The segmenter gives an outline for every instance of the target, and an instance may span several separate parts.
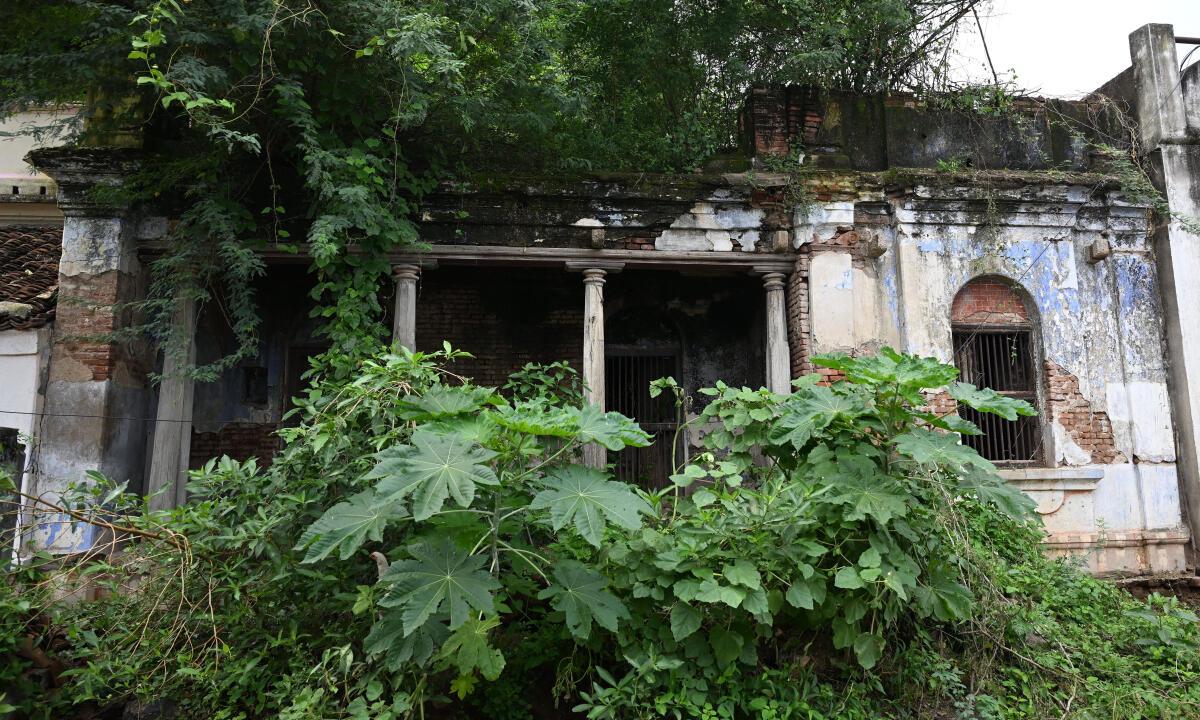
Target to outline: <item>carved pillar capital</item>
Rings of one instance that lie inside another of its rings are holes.
[[[400,263],[392,266],[392,272],[395,284],[395,302],[393,324],[393,344],[415,350],[417,285],[421,272],[421,265],[414,263]]]
[[[605,269],[595,268],[583,269],[584,285],[594,285],[601,286],[605,285],[607,272]]]
[[[54,147],[36,149],[27,154],[25,159],[39,171],[51,177],[58,186],[58,206],[66,217],[119,217],[128,210],[128,206],[113,194],[106,198],[94,191],[99,188],[119,186],[123,180],[137,171],[141,164],[142,152],[131,148],[93,148]]]
[[[780,272],[766,272],[761,275],[764,288],[767,292],[783,291],[785,287],[786,275]]]
[[[420,278],[421,266],[414,264],[397,264],[392,266],[392,274],[394,279],[398,282],[411,282],[415,283]]]

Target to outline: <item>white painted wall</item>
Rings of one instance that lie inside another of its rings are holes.
[[[49,327],[36,330],[14,330],[0,331],[0,427],[15,428],[26,438],[34,438],[39,413],[42,408],[42,399],[39,391],[42,374],[49,348]],[[27,467],[32,461],[33,454],[30,440],[26,439],[26,459]]]
[[[0,133],[15,133],[11,136],[0,135],[0,179],[13,179],[23,181],[31,181],[36,180],[53,185],[52,181],[46,176],[38,173],[24,161],[24,157],[29,151],[41,146],[58,144],[62,142],[61,138],[45,136],[35,139],[35,130],[68,116],[71,114],[42,111],[17,113],[0,121]],[[9,192],[11,188],[3,188],[4,192]]]
[[[1185,539],[1171,409],[1163,351],[1164,328],[1157,269],[1148,242],[1145,209],[1127,206],[1118,197],[1091,198],[1091,189],[1074,186],[1029,187],[994,191],[1000,214],[984,219],[972,197],[979,189],[963,187],[918,188],[893,202],[894,225],[880,229],[884,254],[855,269],[849,252],[827,248],[813,249],[809,279],[813,351],[874,351],[881,344],[948,362],[952,360],[950,309],[954,297],[969,280],[991,274],[1017,281],[1027,292],[1036,314],[1042,354],[1078,379],[1079,390],[1095,411],[1109,414],[1115,446],[1125,458],[1101,466],[1047,415],[1050,463],[1022,486],[1040,504],[1052,545],[1077,548],[1091,543],[1096,558],[1089,562],[1096,572],[1139,572],[1181,569]],[[1089,246],[1102,237],[1111,244],[1112,254],[1096,263],[1089,262]],[[1152,534],[1170,534],[1171,553],[1148,553]],[[812,216],[853,218],[853,208],[839,202]],[[808,225],[821,241],[832,231],[832,224],[818,221]],[[1061,475],[1076,484],[1066,489],[1045,484]],[[1104,543],[1133,550],[1105,555]]]

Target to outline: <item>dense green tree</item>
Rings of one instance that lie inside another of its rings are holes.
[[[123,188],[130,198],[164,203],[181,217],[169,253],[158,262],[148,310],[149,328],[166,328],[173,298],[188,292],[204,302],[220,294],[240,343],[236,351],[200,375],[234,363],[255,351],[257,320],[250,283],[263,269],[252,250],[267,244],[308,243],[326,330],[347,358],[360,357],[385,335],[376,290],[387,271],[384,251],[420,241],[411,219],[423,193],[448,174],[500,168],[690,170],[733,141],[736,111],[747,88],[757,82],[798,82],[868,91],[927,84],[940,77],[940,58],[958,22],[979,0],[460,0],[50,0],[34,3],[6,3],[0,14],[6,42],[0,52],[1,113],[40,103],[79,103],[89,126],[73,127],[74,139],[100,145],[140,137],[146,153],[142,172]]]

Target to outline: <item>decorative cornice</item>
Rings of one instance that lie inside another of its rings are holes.
[[[35,149],[25,156],[25,161],[54,180],[59,189],[58,205],[66,216],[95,216],[110,215],[123,211],[125,207],[109,202],[98,202],[91,191],[99,186],[115,186],[139,168],[143,154],[140,150],[132,148],[85,148],[61,146]]]

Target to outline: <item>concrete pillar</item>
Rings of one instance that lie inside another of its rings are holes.
[[[585,402],[605,410],[605,383],[604,286],[607,274],[622,270],[623,262],[603,262],[573,261],[566,264],[567,270],[582,271],[584,283],[583,373],[584,393]],[[607,464],[606,449],[596,443],[584,447],[584,463],[591,467],[602,468]]]
[[[1162,24],[1147,24],[1132,33],[1129,37],[1136,96],[1135,106],[1140,134],[1141,150],[1149,153],[1161,144],[1183,141],[1186,136],[1186,120],[1184,98],[1180,82],[1173,27]]]
[[[767,272],[762,274],[766,303],[766,387],[774,393],[789,394],[791,387],[790,354],[787,332],[787,324],[785,294],[785,274],[780,272]]]
[[[586,401],[602,410],[605,406],[605,346],[603,288],[605,282],[606,270],[597,268],[583,270],[585,291],[584,304],[583,371]],[[590,467],[603,468],[607,463],[605,447],[593,443],[584,448],[585,463]]]
[[[171,508],[186,502],[186,484],[190,453],[194,383],[186,370],[194,364],[195,352],[196,309],[194,298],[187,297],[179,300],[173,316],[173,335],[165,349],[161,383],[160,383],[149,478],[145,493],[151,496],[150,507],[156,510]]]
[[[104,337],[129,325],[133,320],[127,304],[143,296],[144,280],[137,254],[137,240],[165,234],[165,219],[140,219],[124,207],[97,203],[92,193],[98,186],[116,184],[136,167],[136,150],[49,148],[29,153],[31,163],[59,183],[59,207],[65,214],[57,308],[46,380],[44,411],[39,427],[33,494],[55,501],[70,483],[88,483],[87,471],[96,471],[137,491],[143,487],[149,404],[145,378],[148,367],[148,350],[144,342]],[[36,547],[62,553],[87,551],[102,540],[96,527],[39,512],[30,541]]]
[[[393,323],[393,345],[415,350],[417,284],[420,277],[420,266],[415,264],[399,264],[392,267],[395,284],[395,309]]]
[[[1200,275],[1200,235],[1191,232],[1196,226],[1174,219],[1181,216],[1200,223],[1200,144],[1187,138],[1185,105],[1180,83],[1173,30],[1169,25],[1146,25],[1129,36],[1136,94],[1135,106],[1141,142],[1139,149],[1146,154],[1154,181],[1166,199],[1174,218],[1165,218],[1155,230],[1154,242],[1163,297],[1164,323],[1167,342],[1170,388],[1176,431],[1179,473],[1193,541],[1200,537],[1200,286],[1195,282]]]

